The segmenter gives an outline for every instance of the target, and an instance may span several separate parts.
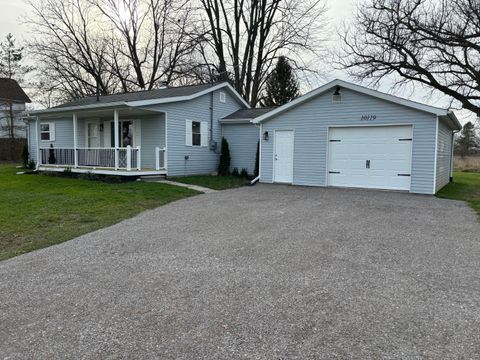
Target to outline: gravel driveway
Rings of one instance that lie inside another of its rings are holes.
[[[424,358],[439,359],[480,357],[480,226],[474,213],[463,203],[424,196],[387,192],[259,185],[189,198],[145,213],[116,225],[49,248],[0,262],[0,357],[11,359],[43,358],[100,359],[245,359]]]

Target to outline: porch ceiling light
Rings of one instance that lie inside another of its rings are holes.
[[[340,86],[337,86],[334,93],[332,97],[332,102],[335,103],[340,103],[342,100],[342,96],[340,92],[341,89]]]
[[[265,131],[263,134],[263,139],[266,141],[270,140],[269,139],[269,135],[268,131]]]

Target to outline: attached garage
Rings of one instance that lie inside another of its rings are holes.
[[[261,141],[260,152],[260,183],[285,183],[297,185],[363,188],[408,191],[414,193],[433,194],[450,181],[453,168],[452,163],[453,133],[462,128],[454,114],[446,110],[403,99],[340,80],[336,80],[285,105],[255,118],[252,122],[260,126]]]

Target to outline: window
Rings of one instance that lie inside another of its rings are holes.
[[[53,123],[40,123],[40,139],[43,141],[55,141],[55,124]]]
[[[194,121],[190,120],[186,120],[186,145],[189,146],[203,146],[201,147],[207,146],[208,136],[208,123],[206,122]]]
[[[129,145],[133,147],[134,145],[134,126],[132,121],[119,121],[119,147],[126,147]],[[115,147],[115,137],[114,122],[111,122],[110,134],[111,142],[111,147]]]
[[[219,99],[221,103],[225,103],[226,101],[226,96],[225,92],[220,92],[219,97]]]
[[[200,126],[201,128],[200,122],[194,121],[192,123],[192,145],[195,146],[200,146],[201,144],[201,137]]]

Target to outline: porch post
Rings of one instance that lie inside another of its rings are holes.
[[[114,110],[114,134],[115,154],[115,170],[119,170],[119,114],[118,110]]]
[[[131,157],[132,151],[132,149],[130,145],[127,145],[126,156],[126,163],[127,171],[131,171],[132,155]]]
[[[77,168],[78,166],[78,155],[77,132],[77,114],[75,113],[73,113],[73,137],[74,157],[74,168]]]
[[[36,170],[39,170],[41,163],[40,143],[40,119],[37,115],[36,120],[36,126],[35,124],[36,129],[35,133],[36,141],[37,161],[36,166]]]
[[[141,168],[141,147],[139,146],[137,146],[137,168],[140,172]]]

